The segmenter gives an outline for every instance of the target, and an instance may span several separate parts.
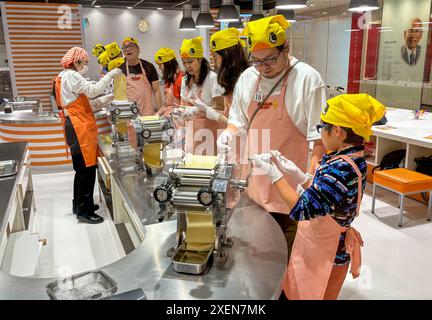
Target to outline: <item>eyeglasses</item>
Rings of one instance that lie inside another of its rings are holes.
[[[135,44],[130,44],[128,45],[124,45],[122,46],[122,50],[124,50],[131,49],[137,47],[137,45]]]
[[[322,129],[326,129],[332,126],[332,124],[324,123],[326,124],[321,123],[319,124],[317,124],[316,127],[317,132],[320,133]]]
[[[282,52],[283,51],[279,51],[278,55],[274,57],[270,58],[260,61],[254,60],[250,60],[250,62],[253,66],[258,67],[262,65],[269,67],[275,65],[279,57]]]

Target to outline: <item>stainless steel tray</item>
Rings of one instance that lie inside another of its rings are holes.
[[[17,172],[17,164],[15,160],[7,160],[5,161],[0,161],[0,178],[5,177],[11,176],[16,174]]]
[[[71,277],[61,278],[53,281],[47,284],[46,289],[48,296],[53,300],[92,300],[105,298],[113,294],[117,291],[117,283],[103,271],[95,270],[73,275]]]
[[[202,274],[207,268],[210,262],[214,248],[214,246],[208,251],[197,252],[193,251],[189,251],[185,250],[185,243],[183,242],[176,250],[172,256],[173,266],[175,271],[180,273],[195,274]]]

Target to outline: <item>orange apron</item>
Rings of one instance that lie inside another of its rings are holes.
[[[359,277],[361,262],[361,246],[363,246],[363,242],[359,233],[352,227],[341,227],[331,216],[327,215],[326,216],[315,218],[308,221],[299,221],[296,235],[284,283],[284,292],[288,299],[293,300],[322,300],[326,294],[337,298],[338,293],[329,294],[326,290],[328,286],[333,287],[329,283],[329,279],[332,272],[341,233],[346,232],[345,244],[347,253],[351,256],[351,272],[354,278]],[[360,209],[362,186],[362,176],[356,164],[350,157],[362,155],[362,153],[348,155],[343,155],[337,156],[329,160],[327,163],[335,160],[341,158],[348,162],[354,169],[358,177],[358,197],[356,215],[357,217]]]
[[[242,177],[245,178],[250,169],[248,163],[248,159],[254,154],[266,153],[272,150],[278,150],[285,156],[290,159],[305,173],[308,157],[308,143],[305,136],[302,134],[292,121],[286,109],[285,102],[285,97],[288,77],[288,73],[285,77],[280,94],[272,94],[258,112],[252,122],[249,129],[244,153],[242,156]],[[279,194],[276,188],[271,182],[265,174],[260,175],[252,175],[249,180],[249,186],[246,191],[249,197],[268,212],[275,212],[288,214],[290,211],[289,207]],[[249,105],[247,115],[250,124],[252,116],[259,104],[254,98],[258,90],[261,78],[261,74],[255,86],[253,98]],[[284,173],[284,177],[289,184],[295,189],[296,187],[288,174]]]
[[[60,114],[62,119],[63,129],[65,122],[65,110],[70,119],[76,134],[86,167],[91,167],[97,165],[97,135],[98,135],[96,122],[90,102],[87,96],[80,94],[77,99],[72,102],[68,105],[64,106],[61,101],[61,77],[57,77],[55,82],[56,88],[56,100],[58,105],[62,107]]]
[[[139,111],[139,116],[149,116],[155,114],[152,101],[153,93],[152,87],[150,83],[147,78],[146,73],[144,69],[140,60],[139,64],[142,72],[142,74],[133,76],[129,73],[129,66],[126,61],[127,78],[126,87],[127,97],[129,101],[133,101],[137,104]]]
[[[224,129],[224,125],[218,121],[207,119],[204,111],[200,110],[192,120],[187,120],[185,124],[186,133],[185,152],[200,155],[214,156],[217,155],[217,138]],[[202,94],[202,88],[200,88],[197,93],[197,97],[201,100]],[[189,86],[185,91],[186,97],[189,97]],[[185,103],[181,105],[190,106],[192,104]],[[211,132],[211,136],[207,135]],[[208,129],[206,130],[200,130],[202,129]]]

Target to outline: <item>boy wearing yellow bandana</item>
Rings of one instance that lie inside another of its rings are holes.
[[[353,278],[358,277],[360,272],[362,239],[358,231],[350,226],[359,213],[362,196],[366,184],[367,166],[364,156],[364,142],[369,140],[372,124],[384,117],[385,106],[367,94],[349,94],[335,97],[325,104],[321,114],[321,122],[317,127],[317,131],[321,132],[322,140],[326,148],[332,152],[324,156],[311,182],[308,180],[306,174],[291,161],[282,156],[279,151],[270,151],[276,163],[263,162],[263,155],[254,155],[253,163],[268,175],[280,194],[291,210],[290,217],[299,222],[291,256],[284,285],[284,292],[289,299],[328,299],[333,300],[337,299],[350,265]],[[304,186],[296,191],[284,178],[278,167]]]
[[[202,36],[191,39],[184,39],[180,49],[180,53],[185,72],[182,82],[181,90],[182,106],[185,106],[184,118],[186,119],[185,126],[186,131],[185,150],[186,152],[199,155],[216,155],[216,140],[219,131],[226,127],[218,121],[219,113],[216,109],[223,110],[223,99],[224,89],[218,84],[216,73],[210,70],[209,63],[203,56]],[[209,112],[205,107],[210,107]]]
[[[286,32],[290,25],[282,15],[276,15],[247,23],[243,33],[247,38],[247,44],[253,66],[244,71],[238,80],[234,91],[232,105],[230,110],[227,129],[218,138],[218,151],[226,155],[232,148],[232,142],[237,135],[246,133],[247,139],[241,162],[248,171],[247,160],[255,153],[263,153],[278,150],[293,161],[305,172],[312,174],[314,170],[314,164],[321,158],[325,151],[315,127],[319,122],[321,107],[326,101],[326,88],[320,74],[310,66],[290,56]],[[250,198],[272,215],[279,224],[285,235],[289,254],[294,240],[297,225],[289,216],[290,209],[266,176],[254,174],[250,179],[247,193]],[[310,159],[311,166],[307,169],[310,141],[314,144]],[[287,181],[294,186],[295,182],[286,174]]]

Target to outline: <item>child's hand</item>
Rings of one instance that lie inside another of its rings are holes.
[[[289,174],[291,179],[293,183],[297,185],[301,185],[305,184],[308,180],[308,176],[304,173],[290,160],[284,157],[280,152],[276,150],[272,150],[271,153],[274,158],[275,158],[277,163],[282,170]]]

